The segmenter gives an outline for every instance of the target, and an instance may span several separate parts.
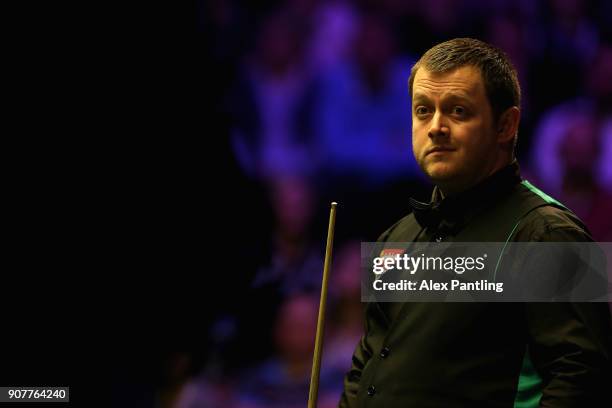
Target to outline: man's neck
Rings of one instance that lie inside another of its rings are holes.
[[[445,198],[459,195],[467,191],[471,190],[475,188],[479,185],[486,182],[490,178],[502,170],[506,168],[515,162],[515,159],[509,162],[505,162],[501,165],[496,166],[492,171],[488,172],[486,176],[478,178],[476,180],[469,183],[462,184],[456,183],[452,183],[436,184],[441,199]]]

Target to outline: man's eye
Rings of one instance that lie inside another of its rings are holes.
[[[416,114],[419,115],[423,115],[428,113],[428,109],[426,107],[422,106],[418,106],[415,110]]]
[[[455,106],[453,109],[453,113],[457,115],[464,116],[466,112],[465,108],[464,108],[460,106]]]

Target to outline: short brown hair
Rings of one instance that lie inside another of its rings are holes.
[[[506,54],[501,50],[482,41],[470,38],[457,38],[436,45],[428,50],[424,54],[412,68],[409,80],[409,90],[412,98],[414,78],[418,69],[422,67],[433,73],[444,73],[465,66],[473,66],[479,69],[483,80],[488,100],[492,108],[495,121],[497,121],[505,110],[513,106],[520,107],[520,87],[516,71]]]

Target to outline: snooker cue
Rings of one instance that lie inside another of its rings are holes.
[[[337,203],[332,201],[331,205],[328,229],[327,240],[324,264],[318,318],[316,332],[315,343],[308,401],[307,408],[316,408],[317,404],[319,379],[322,351],[323,336],[325,319],[325,313],[328,282],[329,270],[331,265],[334,230]]]

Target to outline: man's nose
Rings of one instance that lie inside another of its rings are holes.
[[[430,124],[430,128],[428,134],[430,138],[443,137],[447,137],[450,132],[450,128],[449,128],[445,118],[439,110],[433,116]]]

